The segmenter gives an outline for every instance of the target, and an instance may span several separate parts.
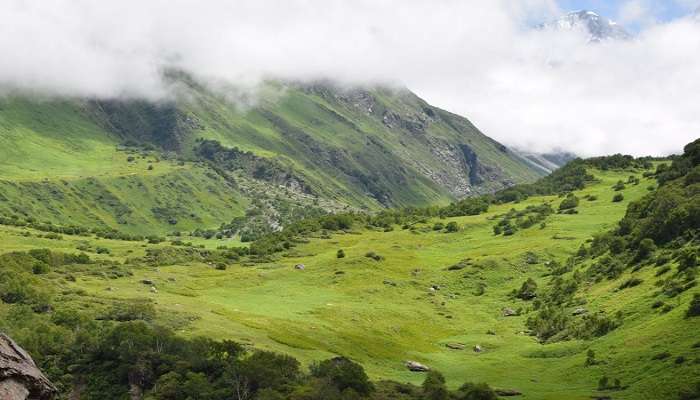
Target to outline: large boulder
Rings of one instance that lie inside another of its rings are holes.
[[[418,362],[414,361],[406,361],[406,366],[410,371],[415,372],[425,372],[430,371],[430,368]]]
[[[53,399],[57,392],[56,388],[43,374],[38,368],[31,357],[9,337],[0,332],[0,399],[5,400],[48,400]]]

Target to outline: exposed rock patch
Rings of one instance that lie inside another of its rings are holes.
[[[0,399],[5,400],[48,400],[53,399],[57,392],[56,388],[43,374],[38,368],[31,357],[9,337],[4,334],[0,333]]]

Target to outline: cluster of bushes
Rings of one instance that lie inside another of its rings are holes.
[[[0,216],[0,225],[14,226],[19,227],[26,227],[45,232],[70,235],[86,235],[92,232],[87,228],[74,225],[63,226],[54,224],[49,222],[38,222],[32,217],[22,218],[16,215],[12,215],[8,216]]]
[[[249,254],[249,249],[246,247],[224,247],[214,250],[210,250],[193,247],[165,247],[161,248],[148,248],[144,257],[140,259],[133,259],[127,260],[131,263],[141,262],[156,266],[161,265],[171,265],[180,263],[195,262],[201,262],[214,264],[223,263],[228,263],[240,260],[240,258]]]
[[[538,224],[543,224],[547,217],[553,213],[553,208],[547,203],[536,206],[529,206],[522,210],[511,209],[507,214],[503,215],[500,221],[494,226],[493,230],[495,235],[503,234],[504,236],[508,236],[512,235],[520,229],[526,229]]]
[[[618,313],[613,318],[603,313],[586,314],[578,316],[572,315],[571,311],[565,307],[554,305],[547,305],[542,307],[532,316],[527,319],[526,325],[533,335],[537,336],[541,342],[553,342],[572,339],[589,339],[602,336],[615,329],[622,324],[622,314]]]
[[[38,312],[50,311],[53,292],[50,287],[44,286],[38,276],[49,273],[52,269],[69,264],[87,264],[91,263],[90,257],[83,253],[77,255],[50,251],[46,249],[34,249],[27,252],[13,252],[0,255],[0,300],[4,303],[25,305]]]
[[[274,160],[258,156],[251,152],[247,151],[243,151],[236,147],[232,148],[228,148],[221,145],[218,141],[199,138],[194,148],[195,155],[208,162],[211,167],[216,171],[225,176],[226,174],[222,171],[243,171],[252,178],[269,182],[280,184],[293,180],[299,184],[305,192],[309,192],[310,188],[306,184],[302,178],[278,162]]]

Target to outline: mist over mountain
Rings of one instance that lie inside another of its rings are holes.
[[[120,98],[160,101],[174,97],[178,89],[163,78],[163,70],[182,70],[244,106],[256,102],[256,87],[265,79],[310,82],[324,78],[346,86],[369,86],[376,84],[409,88],[432,104],[470,118],[481,130],[506,145],[544,153],[559,147],[585,156],[613,152],[638,154],[678,152],[700,128],[693,105],[699,94],[697,42],[700,28],[683,20],[648,26],[633,40],[604,40],[601,46],[590,46],[591,33],[587,31],[594,18],[574,18],[576,24],[584,24],[586,29],[554,30],[531,29],[537,23],[555,20],[566,13],[548,0],[438,3],[420,1],[348,2],[333,0],[319,4],[294,0],[280,4],[271,0],[235,2],[213,1],[202,4],[190,0],[174,3],[161,0],[77,4],[66,0],[51,3],[11,0],[0,3],[5,22],[0,27],[0,53],[12,55],[12,62],[0,64],[0,93],[56,97],[109,99]],[[616,30],[600,16],[597,35]]]

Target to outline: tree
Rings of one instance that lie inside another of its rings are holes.
[[[459,230],[459,226],[456,222],[452,221],[453,222],[449,222],[446,226],[446,230],[448,233],[452,233],[460,231]]]
[[[693,299],[690,304],[689,308],[686,313],[686,318],[695,317],[700,316],[700,294],[696,293]]]
[[[429,371],[422,385],[423,394],[423,398],[427,400],[447,400],[449,395],[445,382],[445,378],[440,372],[436,371]]]
[[[471,383],[466,383],[457,391],[457,399],[462,400],[498,400],[496,393],[490,388],[488,384],[484,383],[479,383],[475,384]]]
[[[247,358],[242,362],[241,373],[248,381],[253,391],[265,388],[278,389],[285,385],[296,381],[300,375],[300,365],[298,361],[290,356],[275,353],[267,351],[257,351],[251,356]]]
[[[536,297],[537,284],[532,278],[528,278],[522,285],[516,296],[517,297],[524,300],[530,300]]]
[[[573,193],[569,193],[565,199],[560,203],[559,210],[561,211],[576,208],[579,204],[579,198],[574,195]]]
[[[362,366],[344,357],[335,357],[311,366],[311,374],[316,377],[328,379],[340,392],[351,389],[362,395],[367,395],[374,391],[374,387],[365,372]]]

